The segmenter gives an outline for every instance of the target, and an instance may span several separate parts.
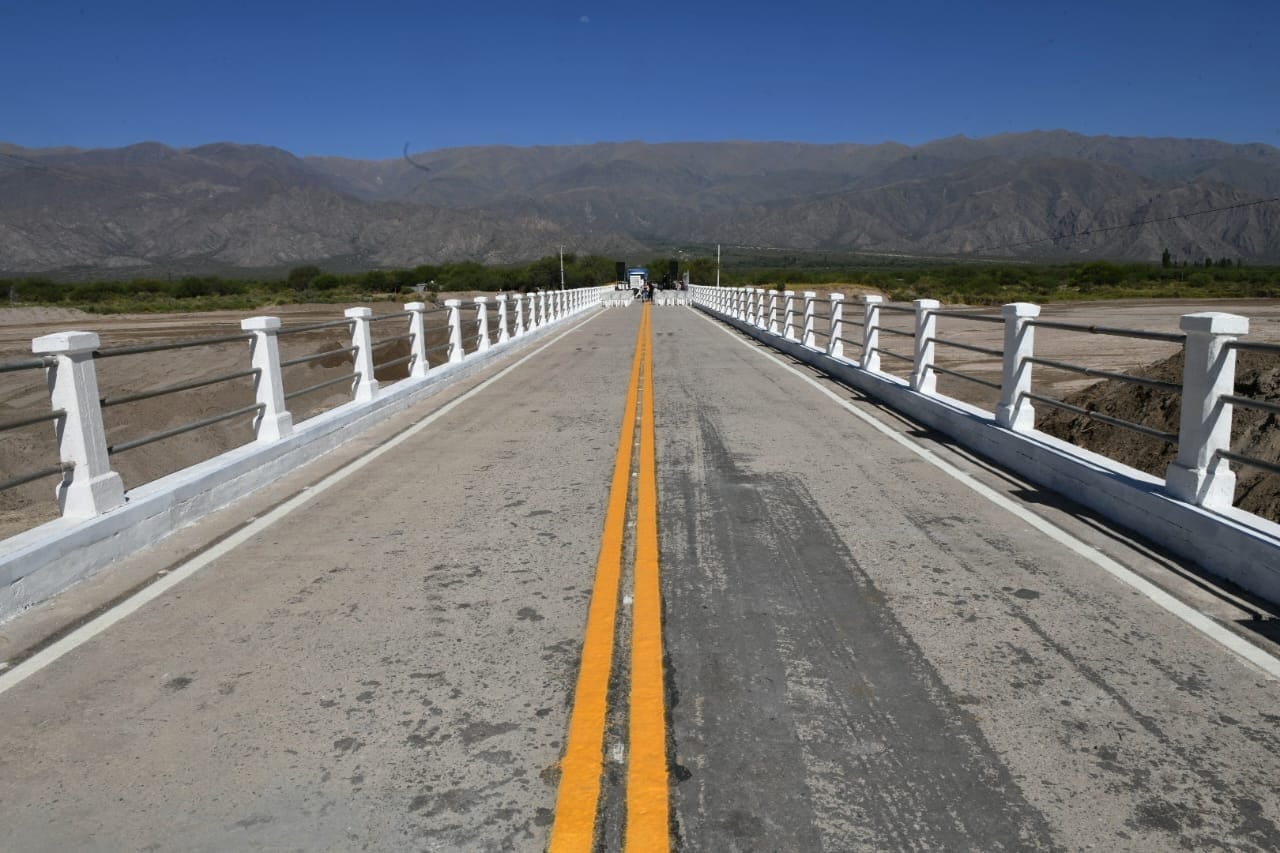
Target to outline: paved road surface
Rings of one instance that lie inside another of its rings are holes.
[[[1275,680],[878,430],[885,426],[996,490],[1028,499],[1032,510],[1229,624],[1249,614],[1185,581],[1161,558],[1104,529],[1078,510],[967,458],[851,393],[797,370],[685,309],[653,309],[657,458],[673,841],[685,850],[1264,850],[1280,848],[1280,693]],[[45,630],[194,552],[294,494],[315,495],[302,508],[211,563],[166,594],[0,696],[0,813],[6,850],[538,850],[546,846],[640,309],[604,311],[522,365],[490,369],[478,394],[454,389],[251,500],[182,534],[103,579],[0,630],[0,654],[9,655]],[[418,422],[416,431],[333,486],[301,490]],[[612,845],[624,800],[615,791],[602,799],[601,831]],[[606,740],[607,775],[616,789],[625,755],[616,726]],[[864,421],[817,386],[853,402]]]

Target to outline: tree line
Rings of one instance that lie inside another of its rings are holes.
[[[1013,301],[1051,301],[1129,297],[1280,297],[1280,267],[1250,266],[1206,260],[1192,266],[1091,261],[1078,264],[878,264],[830,262],[823,258],[786,258],[783,265],[757,266],[758,257],[727,264],[719,271],[722,285],[782,287],[810,285],[857,285],[884,292],[893,299],[936,298],[949,303],[990,304]],[[251,308],[297,302],[346,302],[376,299],[436,298],[444,293],[486,291],[524,292],[559,288],[561,281],[561,258],[548,255],[526,264],[501,266],[467,262],[346,273],[327,271],[317,265],[299,266],[276,278],[241,279],[213,276],[184,276],[176,279],[146,278],[118,281],[58,282],[39,277],[0,279],[0,298],[7,292],[10,305],[64,305],[103,313]],[[675,260],[680,277],[687,271],[693,283],[714,284],[717,270],[714,256],[653,257],[638,260],[568,253],[563,256],[563,281],[570,288],[608,284],[616,279],[615,263],[648,267],[652,280],[660,281]]]

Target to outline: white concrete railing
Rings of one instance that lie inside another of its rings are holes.
[[[125,503],[124,491],[119,485],[119,477],[111,468],[101,411],[93,352],[100,346],[97,333],[68,331],[34,339],[32,352],[58,360],[57,369],[51,370],[50,392],[53,409],[64,409],[66,427],[57,433],[61,460],[74,464],[64,477],[62,489],[77,499],[61,501],[63,517],[87,517],[105,512]],[[278,338],[283,325],[278,317],[259,316],[242,320],[241,329],[251,333],[250,360],[256,371],[255,389],[260,411],[254,419],[255,439],[260,442],[277,441],[293,433],[292,414],[286,409]],[[540,325],[557,322],[590,306],[601,304],[609,289],[591,289],[496,296],[500,322],[496,341],[491,341],[487,309],[490,297],[475,297],[477,344],[471,355],[532,331],[534,323],[527,327],[522,323],[524,301],[550,300],[552,316]],[[373,313],[368,307],[353,307],[343,313],[351,323],[354,366],[353,401],[364,404],[377,398],[379,391],[374,362]],[[404,305],[412,339],[409,379],[425,377],[430,371],[425,344],[425,303],[415,302]],[[461,300],[447,299],[450,363],[463,362]],[[515,302],[517,322],[512,332],[506,328],[506,300]]]
[[[410,332],[409,376],[384,386],[374,378],[372,323],[378,320],[368,308],[349,308],[339,325],[352,325],[353,400],[296,425],[286,404],[278,337],[283,331],[279,318],[264,316],[242,320],[255,377],[256,405],[251,407],[255,441],[128,491],[112,467],[102,419],[94,356],[100,345],[97,333],[70,332],[44,336],[33,341],[33,351],[45,357],[63,476],[58,488],[62,517],[0,541],[0,621],[32,603],[52,595],[117,558],[167,536],[172,531],[247,494],[347,440],[447,383],[539,338],[542,333],[588,309],[602,306],[612,287],[499,296],[497,340],[464,352],[460,300],[446,299],[449,343],[444,361],[429,365],[423,303],[407,303],[404,313]],[[486,326],[487,296],[476,300],[478,326]],[[509,298],[515,307],[515,324],[506,329],[504,312]]]
[[[916,300],[910,310],[886,305],[878,295],[862,296],[861,354],[857,361],[844,356],[845,296],[831,294],[825,346],[817,345],[814,323],[815,293],[803,293],[802,322],[795,322],[795,293],[746,288],[691,286],[694,305],[843,380],[1010,467],[1017,472],[1098,511],[1270,600],[1280,601],[1280,525],[1232,507],[1235,477],[1229,458],[1275,471],[1275,462],[1245,458],[1229,451],[1233,403],[1271,410],[1272,405],[1233,397],[1236,338],[1248,332],[1247,318],[1211,312],[1185,315],[1180,322],[1183,335],[1132,332],[1136,336],[1183,342],[1185,351],[1181,423],[1175,439],[1179,454],[1161,479],[1036,431],[1031,387],[1038,305],[1015,303],[1002,307],[1003,336],[1002,365],[999,403],[991,413],[937,392],[934,359],[938,317],[947,315],[935,300]],[[913,350],[909,382],[881,370],[882,343],[882,312],[890,308],[914,314]],[[779,295],[784,318],[778,323]]]

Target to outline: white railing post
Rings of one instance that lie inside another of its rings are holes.
[[[462,336],[461,306],[463,302],[459,299],[449,299],[444,302],[448,312],[449,337],[448,362],[453,363],[464,361],[464,350]]]
[[[749,288],[748,295],[750,308],[748,322],[755,328],[760,328],[762,325],[763,309],[763,289],[753,287]]]
[[[550,298],[550,294],[546,291],[540,291],[538,295],[540,303],[540,311],[541,325],[545,327],[551,323],[554,318],[549,314]]]
[[[123,483],[119,475],[111,470],[99,400],[99,393],[93,354],[100,344],[97,333],[72,331],[47,335],[32,339],[33,354],[54,357],[57,361],[46,370],[52,409],[66,412],[55,424],[61,463],[75,466],[65,473],[55,491],[63,517],[76,519],[92,517],[122,505],[125,501]]]
[[[490,348],[487,306],[488,297],[475,297],[473,301],[476,309],[477,351],[482,353]]]
[[[936,393],[936,374],[933,370],[935,353],[936,317],[935,311],[940,307],[940,301],[932,299],[915,299],[913,303],[915,310],[915,328],[913,370],[910,381],[912,389],[923,394],[932,395]]]
[[[1031,303],[1010,303],[1002,306],[1001,313],[1005,321],[1001,389],[1000,400],[995,412],[996,422],[1001,426],[1018,431],[1028,431],[1034,429],[1034,408],[1025,395],[1031,391],[1032,365],[1028,359],[1034,356],[1034,326],[1029,322],[1039,316],[1042,307]]]
[[[783,294],[785,298],[784,321],[782,333],[785,340],[796,340],[793,329],[794,319],[794,291],[786,290]]]
[[[517,293],[513,295],[515,308],[514,317],[514,337],[519,337],[525,334],[523,308],[523,294]]]
[[[420,378],[425,377],[429,369],[429,364],[426,345],[425,318],[426,304],[422,302],[406,303],[405,308],[409,315],[410,353],[412,357],[410,364],[410,378]]]
[[[803,304],[803,324],[801,341],[804,346],[812,348],[816,347],[816,340],[814,327],[815,313],[816,292],[805,290],[802,294]]]
[[[352,325],[352,345],[355,349],[353,361],[357,376],[353,391],[353,399],[360,402],[371,401],[376,397],[379,385],[374,375],[375,370],[371,328],[372,309],[365,307],[347,308],[343,315],[354,321]]]
[[[774,334],[778,333],[777,313],[778,305],[778,290],[769,290],[769,309],[767,331]]]
[[[1227,461],[1219,456],[1218,452],[1230,450],[1233,405],[1222,400],[1222,396],[1234,394],[1236,351],[1226,345],[1249,332],[1249,321],[1246,317],[1218,312],[1203,312],[1182,316],[1179,327],[1186,333],[1184,348],[1184,369],[1178,450],[1177,456],[1166,472],[1166,491],[1175,498],[1216,510],[1229,509],[1233,503],[1236,478]]]
[[[497,303],[498,323],[499,325],[497,343],[502,343],[507,341],[511,337],[508,330],[507,313],[507,294],[500,294],[495,297]]]
[[[827,355],[836,358],[843,358],[843,319],[842,315],[844,294],[833,293],[829,295],[830,303],[829,335],[827,346]]]
[[[860,367],[869,371],[880,371],[879,334],[882,296],[876,295],[863,295],[864,309],[863,350]]]
[[[276,441],[291,434],[293,430],[291,414],[286,409],[278,342],[278,331],[281,326],[281,319],[273,316],[258,316],[241,320],[241,329],[252,333],[250,344],[251,368],[257,371],[255,379],[255,390],[256,402],[262,406],[255,416],[253,424],[257,442]]]

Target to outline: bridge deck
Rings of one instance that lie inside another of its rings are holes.
[[[851,392],[814,378],[683,308],[652,309],[659,529],[673,842],[687,850],[1280,849],[1280,743],[1276,680],[1117,575],[1151,578],[1248,642],[1249,610],[1204,592],[1169,564],[1070,506],[959,454]],[[0,651],[7,655],[146,579],[198,571],[0,695],[0,816],[7,850],[542,849],[548,840],[641,307],[597,313],[534,355],[467,381],[263,492],[0,630]],[[625,799],[625,665],[617,665],[606,739],[598,834],[604,847],[619,847]],[[619,604],[620,649],[629,635],[629,596]],[[987,496],[1017,498],[1017,514]]]

